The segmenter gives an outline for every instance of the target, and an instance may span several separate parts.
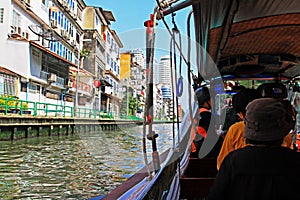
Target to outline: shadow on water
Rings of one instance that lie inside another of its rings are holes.
[[[144,164],[142,152],[142,127],[136,127],[134,128],[118,131],[102,131],[98,132],[82,133],[66,136],[60,136],[33,138],[11,142],[1,142],[0,151],[0,199],[85,199],[92,196],[106,194],[128,178],[135,172],[142,168]],[[154,128],[159,134],[157,141],[158,148],[162,151],[168,148],[172,143],[171,125],[155,125]],[[151,151],[151,146],[147,144],[148,148],[149,156]]]

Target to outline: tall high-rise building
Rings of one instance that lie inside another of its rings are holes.
[[[163,113],[165,113],[165,114],[164,118],[168,119],[172,119],[173,117],[173,104],[172,85],[172,74],[174,78],[175,76],[175,71],[171,72],[171,61],[170,56],[163,56],[162,58],[161,56],[158,66],[158,82],[160,86],[161,84],[161,88],[160,88],[163,101]],[[174,84],[174,80],[173,78],[173,82]]]
[[[133,58],[132,58],[134,63],[137,65],[142,66],[140,67],[145,68],[145,57],[143,51],[140,49],[134,49],[136,50],[132,50],[131,53]]]
[[[170,74],[171,65],[170,56],[163,56],[162,58],[161,56],[158,66],[158,82],[161,84],[166,85],[170,85],[171,83],[171,72]]]

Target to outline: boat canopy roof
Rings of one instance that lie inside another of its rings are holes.
[[[300,51],[300,0],[201,0],[191,0],[193,8],[196,41],[203,47],[216,64],[222,76],[227,76],[231,79],[239,79],[244,77],[251,78],[274,78],[291,79],[300,75],[300,67],[299,63]],[[204,76],[209,76],[211,72],[208,69],[207,63],[201,61],[202,54],[198,52],[197,60],[199,60],[198,67],[199,72]]]

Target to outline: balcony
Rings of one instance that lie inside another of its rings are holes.
[[[44,81],[50,83],[54,86],[62,88],[64,88],[65,82],[64,78],[60,77],[57,76],[58,75],[52,74],[56,76],[54,77],[53,77],[54,79],[53,80],[49,82],[49,78],[51,74],[52,73],[44,72],[46,71],[41,71],[40,73],[40,77],[37,77]]]

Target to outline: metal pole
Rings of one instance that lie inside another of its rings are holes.
[[[74,116],[77,117],[77,113],[75,112],[77,112],[78,104],[78,90],[79,78],[80,62],[80,56],[81,42],[81,38],[79,38],[78,54],[77,72],[76,75],[76,91],[75,95],[74,108]]]
[[[99,88],[99,112],[101,112],[101,96],[102,90],[101,92],[102,85],[100,85]]]
[[[126,104],[126,114],[128,117],[129,113],[129,98],[128,83],[128,79],[126,79],[126,84],[127,82],[126,87],[126,95],[127,99]]]

